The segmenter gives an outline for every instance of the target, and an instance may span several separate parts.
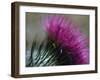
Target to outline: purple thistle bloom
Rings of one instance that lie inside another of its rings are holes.
[[[79,27],[75,27],[77,26],[68,18],[63,17],[65,16],[57,15],[51,15],[53,16],[48,16],[48,17],[45,22],[45,29],[48,34],[49,38],[54,41],[57,45],[61,46],[66,54],[71,55],[71,57],[74,62],[74,64],[89,64],[89,50],[88,45],[89,45],[88,41],[88,37],[87,39],[86,36],[80,31]]]

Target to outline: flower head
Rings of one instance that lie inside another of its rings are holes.
[[[85,33],[82,33],[80,29],[78,29],[80,28],[76,26],[69,18],[65,18],[64,16],[58,15],[51,15],[53,16],[48,16],[48,17],[45,21],[45,29],[50,39],[54,41],[54,42],[62,48],[60,49],[65,51],[63,52],[71,56],[72,59],[74,64],[88,64],[89,62],[89,51],[88,44],[88,40],[84,34]]]

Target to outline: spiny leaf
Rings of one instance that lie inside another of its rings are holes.
[[[33,67],[36,66],[37,68],[38,66],[48,66],[51,65],[51,63],[53,63],[53,60],[55,60],[54,58],[56,58],[56,55],[55,55],[56,50],[55,47],[53,46],[55,44],[53,42],[49,40],[47,43],[44,41],[40,45],[34,40],[32,44],[32,48],[31,48],[30,58],[28,59],[28,63],[26,65],[27,67],[32,67],[33,66]],[[49,64],[50,63],[50,64]],[[53,65],[53,64],[52,64]],[[55,64],[54,65],[55,65]]]

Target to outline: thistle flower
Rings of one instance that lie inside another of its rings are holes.
[[[51,15],[53,16],[48,16],[48,17],[45,21],[45,30],[47,33],[49,37],[49,39],[50,39],[55,42],[58,47],[59,47],[57,55],[58,54],[63,54],[64,52],[63,58],[64,56],[64,55],[68,55],[69,56],[71,61],[72,61],[72,64],[88,64],[89,62],[89,51],[88,44],[89,46],[88,39],[85,35],[85,34],[81,32],[81,30],[68,18],[63,17],[65,16],[57,15]]]

